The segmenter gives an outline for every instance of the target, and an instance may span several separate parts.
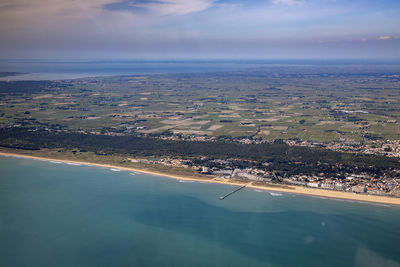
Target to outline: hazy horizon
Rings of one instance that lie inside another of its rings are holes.
[[[239,64],[243,63],[262,64],[286,64],[290,65],[303,64],[360,64],[400,64],[400,58],[178,58],[180,57],[172,58],[156,58],[152,59],[140,58],[106,58],[97,57],[93,58],[16,58],[0,58],[0,62],[15,62],[62,63],[96,63],[100,62],[111,63],[117,62],[118,63],[230,63]]]
[[[377,2],[372,0],[253,0],[249,1],[233,0],[94,0],[87,1],[70,0],[4,0],[0,5],[0,58],[17,59],[100,59],[104,60],[115,59],[158,60],[261,59],[400,59],[400,2],[393,0],[385,0]]]

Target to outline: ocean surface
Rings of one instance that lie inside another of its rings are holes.
[[[400,266],[400,207],[328,199],[248,189],[244,189],[221,201],[218,197],[232,190],[233,186],[194,182],[186,182],[114,169],[0,156],[0,266],[185,266]]]
[[[50,80],[71,79],[89,77],[127,75],[150,74],[185,73],[215,72],[222,71],[234,71],[260,67],[270,64],[266,62],[236,61],[144,61],[53,61],[45,61],[35,60],[31,61],[13,60],[0,60],[0,72],[19,72],[19,74],[0,77],[0,81],[33,80]]]
[[[126,75],[157,74],[180,73],[197,73],[216,72],[237,71],[250,69],[283,67],[294,66],[315,66],[320,67],[333,65],[336,66],[350,66],[354,64],[360,64],[364,67],[360,70],[366,72],[374,71],[387,72],[399,71],[400,62],[396,61],[381,61],[343,60],[224,60],[173,61],[137,61],[127,60],[93,61],[39,60],[8,60],[0,59],[0,81],[35,80],[53,80],[70,79],[90,77]],[[13,75],[7,75],[6,72],[16,72],[19,74]],[[346,72],[355,70],[346,68]]]

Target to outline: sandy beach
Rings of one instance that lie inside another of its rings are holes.
[[[360,202],[368,202],[392,205],[400,205],[400,198],[396,198],[381,196],[370,195],[336,191],[317,189],[294,186],[288,186],[288,188],[255,185],[250,182],[247,184],[247,188],[250,188],[268,191],[289,193],[296,194],[307,195],[325,198],[330,198],[355,201]],[[233,182],[226,179],[225,180],[214,178],[194,178],[172,175],[166,173],[156,172],[133,168],[113,165],[94,163],[90,162],[67,160],[57,159],[10,153],[0,152],[0,155],[7,156],[40,160],[55,162],[59,162],[74,165],[81,165],[94,166],[108,168],[115,171],[122,170],[153,175],[185,181],[195,181],[229,185],[242,186],[244,183]]]

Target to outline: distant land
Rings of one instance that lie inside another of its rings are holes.
[[[16,72],[0,72],[0,78],[3,77],[10,77],[20,75],[24,73]]]

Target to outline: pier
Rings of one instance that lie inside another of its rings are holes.
[[[230,192],[227,194],[220,197],[218,198],[221,200],[222,200],[231,195],[242,189],[248,185],[246,184],[236,189],[231,192]]]

